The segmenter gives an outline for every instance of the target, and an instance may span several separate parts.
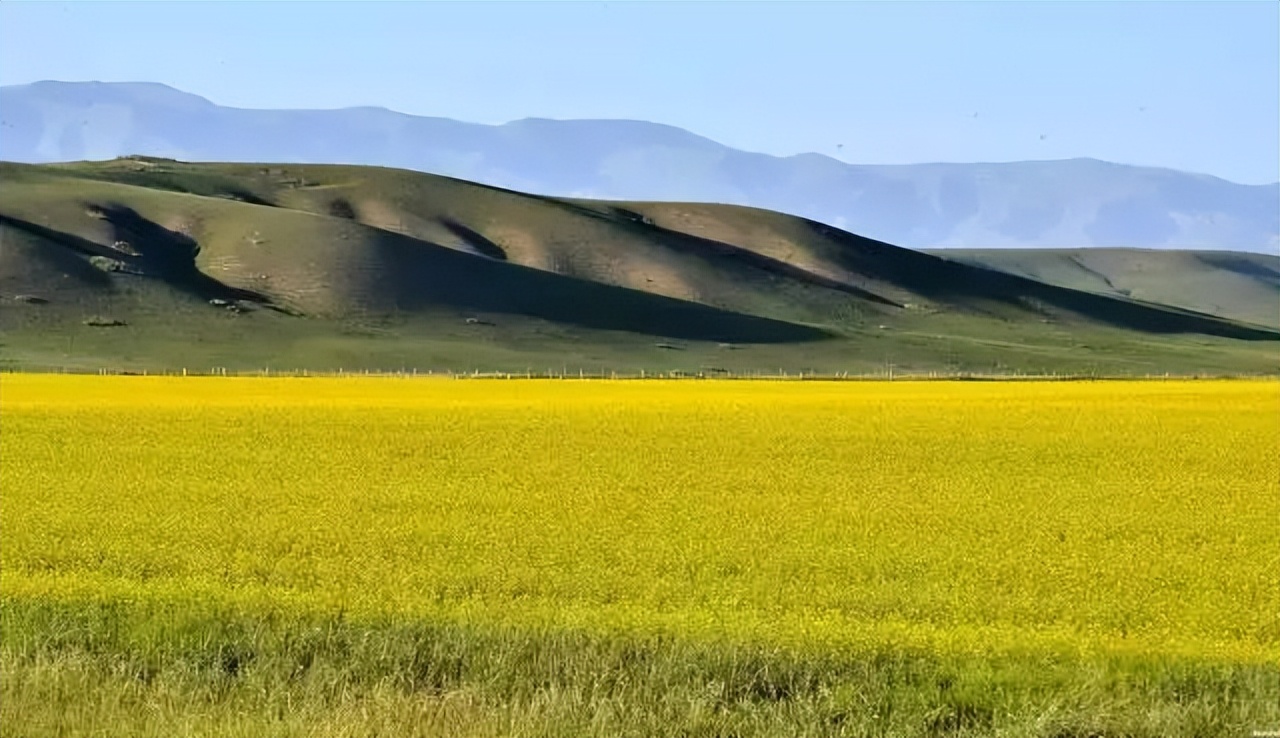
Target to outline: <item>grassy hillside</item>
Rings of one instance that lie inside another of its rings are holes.
[[[205,366],[301,368],[620,369],[873,371],[893,363],[902,370],[1107,372],[1268,372],[1280,332],[1182,309],[1054,286],[865,239],[811,221],[749,208],[696,204],[599,202],[539,197],[408,171],[346,166],[219,165],[132,158],[107,162],[54,165],[0,165],[0,293],[3,360],[10,366],[52,365],[156,367]]]
[[[992,268],[1075,289],[1158,302],[1272,327],[1280,327],[1280,255],[1240,252],[1210,251],[1170,251],[1143,249],[1086,248],[1082,249],[949,249],[929,252],[942,257]]]

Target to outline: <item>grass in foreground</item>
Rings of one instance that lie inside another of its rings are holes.
[[[1270,382],[1048,384],[488,383],[375,380],[203,380],[16,376],[3,378],[5,476],[0,555],[0,725],[6,733],[253,734],[493,734],[1240,735],[1280,724],[1280,594],[1274,589],[1280,386]]]
[[[592,635],[579,631],[386,620],[357,622],[331,615],[308,617],[145,604],[74,605],[5,601],[2,612],[6,635],[0,655],[0,723],[7,734],[216,735],[796,735],[973,736],[1228,735],[1275,723],[1275,666],[1150,657],[1069,657],[1041,652],[982,656],[896,649],[820,652],[738,642],[697,642],[670,636]]]

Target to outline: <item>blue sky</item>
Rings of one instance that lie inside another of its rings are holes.
[[[45,80],[159,81],[234,107],[320,108],[376,105],[416,114],[496,124],[525,117],[642,119],[676,125],[735,147],[781,155],[814,151],[857,163],[965,162],[1087,157],[1204,172],[1247,184],[1280,181],[1280,2],[960,2],[800,3],[659,2],[463,3],[357,2],[108,3],[12,2],[0,2],[0,85]]]

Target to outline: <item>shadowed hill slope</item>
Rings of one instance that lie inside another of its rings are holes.
[[[133,306],[161,320],[156,304],[177,300],[188,320],[202,321],[207,312],[279,316],[270,325],[287,333],[290,325],[412,324],[403,339],[453,334],[459,325],[497,327],[486,336],[456,335],[460,345],[477,340],[552,350],[566,329],[583,346],[625,335],[695,342],[795,345],[798,360],[830,354],[866,358],[900,350],[920,360],[964,364],[970,354],[955,342],[984,343],[982,362],[1004,343],[1015,353],[1036,342],[1062,342],[1092,351],[1098,335],[1109,341],[1154,340],[1158,336],[1200,336],[1209,340],[1275,341],[1280,333],[1188,310],[1074,290],[879,243],[801,218],[734,206],[583,201],[538,197],[437,176],[367,167],[187,164],[168,160],[129,158],[100,163],[0,166],[0,297],[27,298],[23,309],[5,306],[5,329],[22,329],[33,320],[83,320],[85,311],[125,313]]]
[[[1090,249],[990,249],[986,250],[952,249],[930,252],[943,258],[992,268],[1053,284],[1091,292],[1129,297],[1181,307],[1239,320],[1280,328],[1280,255],[1219,251],[1170,251],[1143,249]]]

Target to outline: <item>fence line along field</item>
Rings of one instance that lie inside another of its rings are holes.
[[[260,735],[600,734],[775,735],[1239,735],[1280,727],[1280,553],[1280,384],[1274,381],[1049,383],[597,382],[113,377],[9,375],[0,378],[0,618],[0,732],[5,734]]]

